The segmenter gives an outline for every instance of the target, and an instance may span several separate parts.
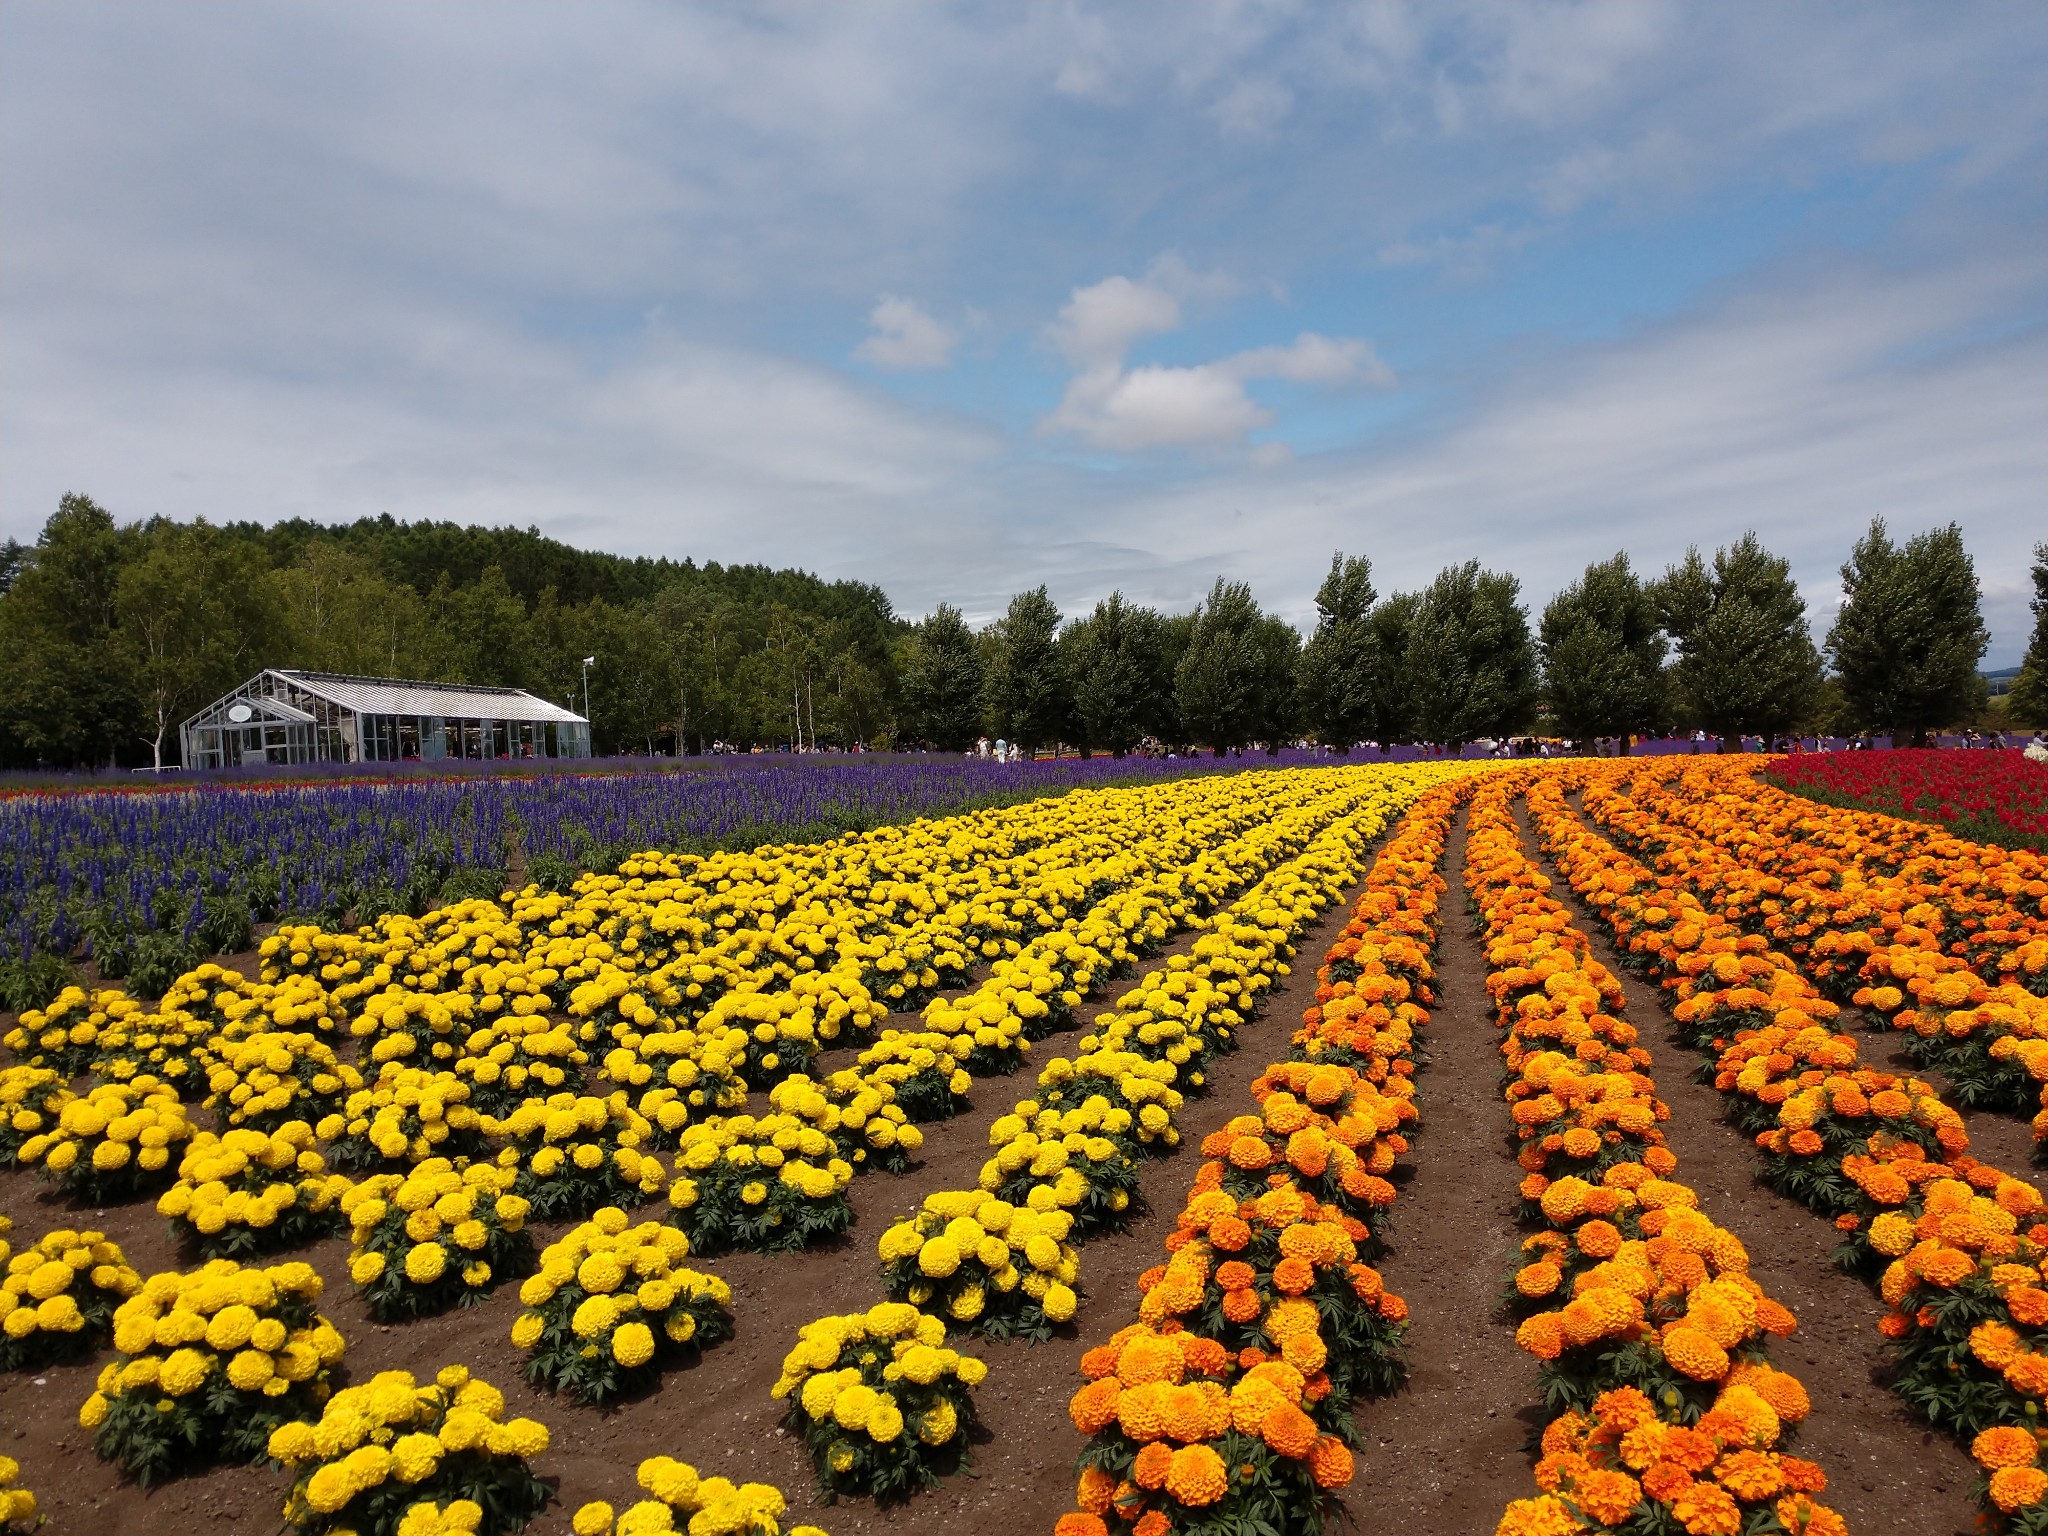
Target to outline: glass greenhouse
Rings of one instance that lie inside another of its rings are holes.
[[[591,752],[589,723],[582,715],[517,689],[268,669],[191,717],[180,729],[186,768],[221,768],[245,764],[588,757]]]

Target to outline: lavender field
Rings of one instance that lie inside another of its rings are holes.
[[[106,979],[130,978],[131,990],[150,995],[204,955],[246,948],[253,925],[292,917],[331,923],[394,911],[419,912],[451,896],[496,893],[516,856],[528,877],[563,884],[581,868],[607,868],[640,849],[702,850],[821,839],[876,826],[1064,793],[1074,788],[1315,761],[1308,753],[1278,758],[1094,758],[1003,764],[956,759],[710,759],[685,771],[536,774],[274,784],[229,780],[173,790],[21,795],[0,802],[0,1006],[34,1006],[59,983],[68,962],[91,958]]]

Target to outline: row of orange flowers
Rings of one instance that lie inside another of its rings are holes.
[[[1084,1384],[1069,1405],[1074,1424],[1087,1436],[1074,1513],[1061,1517],[1057,1536],[1106,1536],[1113,1521],[1145,1536],[1200,1527],[1315,1533],[1354,1474],[1350,1398],[1399,1384],[1407,1307],[1364,1259],[1378,1251],[1375,1227],[1394,1197],[1389,1175],[1417,1121],[1412,1082],[1414,1031],[1426,1020],[1442,882],[1435,872],[1461,789],[1449,784],[1424,793],[1375,861],[1346,927],[1318,970],[1317,1000],[1292,1040],[1291,1059],[1270,1065],[1251,1086],[1259,1112],[1235,1117],[1202,1142],[1203,1163],[1166,1246],[1168,1259],[1140,1277],[1139,1321],[1083,1356]]]
[[[1985,1475],[1983,1494],[1990,1528],[2032,1533],[2048,1518],[2048,1481],[2037,1431],[2048,1395],[2048,1217],[2037,1189],[1972,1157],[1960,1118],[1927,1083],[1862,1065],[1855,1039],[1827,1028],[1839,1011],[1789,957],[1734,920],[1743,900],[1742,861],[1724,845],[1657,818],[1639,768],[1591,766],[1573,770],[1589,812],[1656,854],[1656,870],[1619,849],[1570,812],[1559,776],[1530,783],[1527,801],[1543,840],[1571,885],[1670,994],[1682,1033],[1715,1056],[1715,1087],[1730,1097],[1731,1118],[1755,1134],[1765,1180],[1833,1219],[1845,1236],[1844,1261],[1875,1278],[1890,1309],[1882,1321],[1903,1398],[1936,1425],[1967,1436]]]
[[[1523,1215],[1538,1229],[1523,1242],[1515,1282],[1519,1344],[1537,1357],[1547,1425],[1535,1474],[1541,1493],[1508,1506],[1498,1536],[1540,1536],[1584,1530],[1680,1529],[1692,1536],[1727,1536],[1765,1527],[1803,1533],[1846,1533],[1840,1514],[1815,1498],[1827,1485],[1821,1468],[1782,1449],[1810,1407],[1803,1384],[1768,1363],[1768,1340],[1792,1332],[1795,1319],[1756,1284],[1741,1240],[1703,1215],[1658,1127],[1667,1118],[1634,1027],[1620,1016],[1622,993],[1525,851],[1509,809],[1517,784],[1496,779],[1477,790],[1466,853],[1465,877],[1484,929],[1488,977],[1508,1072],[1507,1098],[1521,1148]]]
[[[1691,767],[1668,785],[1636,775],[1627,809],[1682,830],[1686,844],[1697,841],[1736,856],[1740,869],[1723,895],[1728,913],[1796,958],[1827,994],[1875,1013],[1902,1031],[1915,1062],[1947,1074],[1956,1106],[2029,1114],[2042,1106],[2048,1071],[2048,867],[2037,853],[1968,842],[1936,828],[1861,811],[1821,806],[1761,782],[1740,762]],[[2048,1141],[2048,1113],[2036,1119],[2037,1140]]]

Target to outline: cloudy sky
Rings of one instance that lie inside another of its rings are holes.
[[[901,5],[6,3],[0,10],[0,536],[31,537],[65,490],[87,492],[124,518],[405,517],[532,525],[584,547],[797,566],[879,582],[907,615],[950,597],[978,617],[1042,580],[1070,612],[1113,589],[1178,608],[1227,573],[1300,620],[1333,549],[1370,555],[1383,592],[1470,556],[1517,573],[1533,602],[1620,547],[1648,571],[1754,528],[1792,561],[1824,629],[1849,543],[1876,513],[1900,533],[1958,520],[1984,579],[1999,666],[2024,646],[2027,548],[2048,531],[2048,15],[2040,4],[1252,3]]]

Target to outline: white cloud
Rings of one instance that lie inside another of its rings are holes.
[[[942,369],[949,365],[957,335],[910,300],[895,296],[883,296],[870,314],[872,333],[856,350],[855,355],[882,368],[906,370]]]
[[[1162,287],[1151,282],[1113,276],[1088,287],[1075,290],[1051,330],[1053,342],[1072,365],[1085,369],[1120,363],[1131,345],[1143,336],[1173,332],[1182,325],[1180,302]]]
[[[1184,293],[1214,293],[1224,286],[1218,278],[1201,276],[1175,258],[1161,258],[1140,282],[1118,275],[1075,291],[1049,333],[1075,371],[1057,408],[1041,422],[1041,432],[1072,435],[1092,448],[1114,452],[1241,443],[1252,430],[1271,424],[1272,413],[1249,396],[1247,383],[1268,380],[1328,387],[1356,381],[1383,387],[1393,384],[1392,373],[1364,341],[1304,333],[1291,344],[1251,349],[1213,362],[1189,366],[1127,365],[1128,350],[1140,338],[1177,331],[1183,322],[1181,304],[1169,287]]]

